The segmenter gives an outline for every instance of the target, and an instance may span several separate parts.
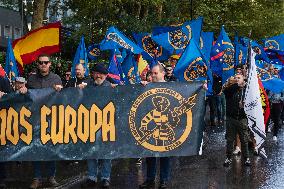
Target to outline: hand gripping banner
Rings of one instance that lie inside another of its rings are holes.
[[[49,89],[30,90],[24,95],[14,93],[4,96],[0,101],[0,161],[37,161],[60,160],[78,160],[98,158],[126,158],[176,156],[188,156],[198,154],[201,141],[204,121],[205,95],[201,82],[171,82],[167,83],[153,83],[143,86],[139,84],[135,85],[119,86],[115,88],[107,87],[88,87],[82,90],[75,88],[68,88],[59,92]]]

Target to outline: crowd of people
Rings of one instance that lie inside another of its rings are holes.
[[[246,115],[244,111],[244,97],[246,86],[246,67],[242,66],[235,69],[235,75],[232,77],[223,85],[221,76],[213,75],[213,92],[207,92],[206,105],[210,110],[210,122],[207,127],[226,126],[226,134],[227,148],[224,166],[229,167],[233,160],[233,155],[238,155],[242,154],[245,166],[251,166],[249,145],[256,156],[258,151],[255,151],[253,136],[248,128]],[[67,71],[62,79],[56,74],[50,71],[52,64],[49,55],[43,54],[38,57],[37,66],[37,70],[31,73],[27,79],[18,76],[12,86],[8,79],[0,78],[0,98],[9,93],[15,92],[22,94],[26,94],[29,89],[39,89],[52,87],[57,91],[70,87],[77,87],[81,89],[91,86],[95,87],[106,86],[113,88],[117,86],[108,75],[108,71],[104,64],[98,63],[91,70],[90,77],[85,77],[86,70],[82,64],[77,64],[75,69],[76,77],[71,78],[71,71]],[[87,161],[87,174],[84,186],[89,186],[96,185],[100,180],[102,187],[107,188],[110,186],[110,180],[112,164],[110,159],[91,159]],[[141,76],[141,84],[146,85],[150,82],[178,82],[173,73],[175,63],[171,62],[165,65],[158,64],[146,73]],[[34,177],[30,187],[34,189],[42,187],[42,167],[45,163],[44,175],[47,175],[49,185],[54,187],[59,185],[55,178],[56,174],[56,161],[48,162],[33,162]],[[279,129],[284,120],[284,93],[275,94],[268,90],[271,106],[271,119],[274,124],[273,135],[273,140],[277,142],[277,137]],[[145,182],[140,185],[139,188],[152,188],[155,184],[158,158],[154,157],[149,157],[145,160],[147,168]],[[171,161],[171,157],[163,157],[159,158],[160,164],[160,179],[159,188],[163,189],[168,187],[170,179]],[[5,179],[5,163],[0,163],[0,187],[5,188],[4,177]],[[268,67],[272,74],[277,74],[277,70],[272,67]],[[207,89],[206,82],[202,88]],[[267,124],[267,132],[271,132]],[[137,161],[141,163],[141,158]]]

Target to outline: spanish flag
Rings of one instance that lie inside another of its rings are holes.
[[[60,34],[61,26],[60,22],[55,22],[57,23],[53,23],[49,24],[37,29],[30,32],[26,35],[14,41],[13,42],[13,48],[15,57],[17,61],[17,62],[21,65],[22,69],[25,64],[29,64],[33,62],[37,59],[40,54],[52,54],[60,51]]]
[[[146,60],[145,61],[140,53],[138,56],[138,62],[137,60],[138,64],[138,70],[140,76],[143,72],[147,72],[149,70],[149,66]]]

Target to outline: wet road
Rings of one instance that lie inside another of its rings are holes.
[[[265,160],[260,157],[252,155],[252,167],[244,167],[240,156],[235,156],[231,167],[226,168],[222,166],[225,156],[225,136],[223,127],[214,127],[207,128],[207,135],[203,151],[203,155],[190,157],[173,157],[172,162],[171,181],[168,188],[179,189],[189,188],[196,189],[208,188],[213,189],[232,188],[251,189],[258,188],[269,189],[284,188],[284,129],[282,125],[277,144],[272,140],[272,136],[269,132],[266,143],[266,148],[268,159]],[[136,159],[121,159],[119,160],[114,160],[111,179],[113,189],[138,188],[138,184],[143,183],[143,174],[145,171],[144,161],[142,166],[136,166]],[[86,167],[84,162],[77,163],[65,161],[58,164],[57,179],[62,185],[58,188],[83,188],[79,182],[85,173]],[[9,171],[7,181],[8,188],[27,188],[32,177],[32,171],[30,163],[25,162],[21,164],[11,163],[8,165]]]

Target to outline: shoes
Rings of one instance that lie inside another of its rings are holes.
[[[60,185],[55,179],[55,177],[50,177],[48,180],[48,182],[49,186],[54,187],[56,187]]]
[[[110,181],[107,179],[103,179],[102,182],[102,187],[105,188],[109,188],[110,185]]]
[[[258,156],[258,151],[255,149],[254,148],[253,154],[254,156]]]
[[[268,125],[267,133],[271,133],[271,129]]]
[[[154,188],[155,186],[155,181],[145,181],[143,184],[139,185],[139,189],[145,189]]]
[[[277,136],[273,136],[273,141],[277,142]]]
[[[42,183],[40,179],[34,179],[32,183],[29,188],[32,189],[36,189],[41,187],[42,185]]]
[[[249,158],[246,158],[246,160],[244,164],[247,166],[251,166],[251,162]]]
[[[232,159],[230,158],[226,158],[224,163],[223,166],[228,167],[232,164]]]
[[[88,178],[86,180],[82,185],[82,187],[94,187],[97,183],[97,178],[94,179],[96,180],[90,180],[92,179]]]
[[[161,182],[160,181],[159,189],[166,189],[168,185],[167,182],[163,182],[165,181]]]
[[[233,153],[235,155],[240,155],[241,153],[241,151],[239,147],[237,145]]]

